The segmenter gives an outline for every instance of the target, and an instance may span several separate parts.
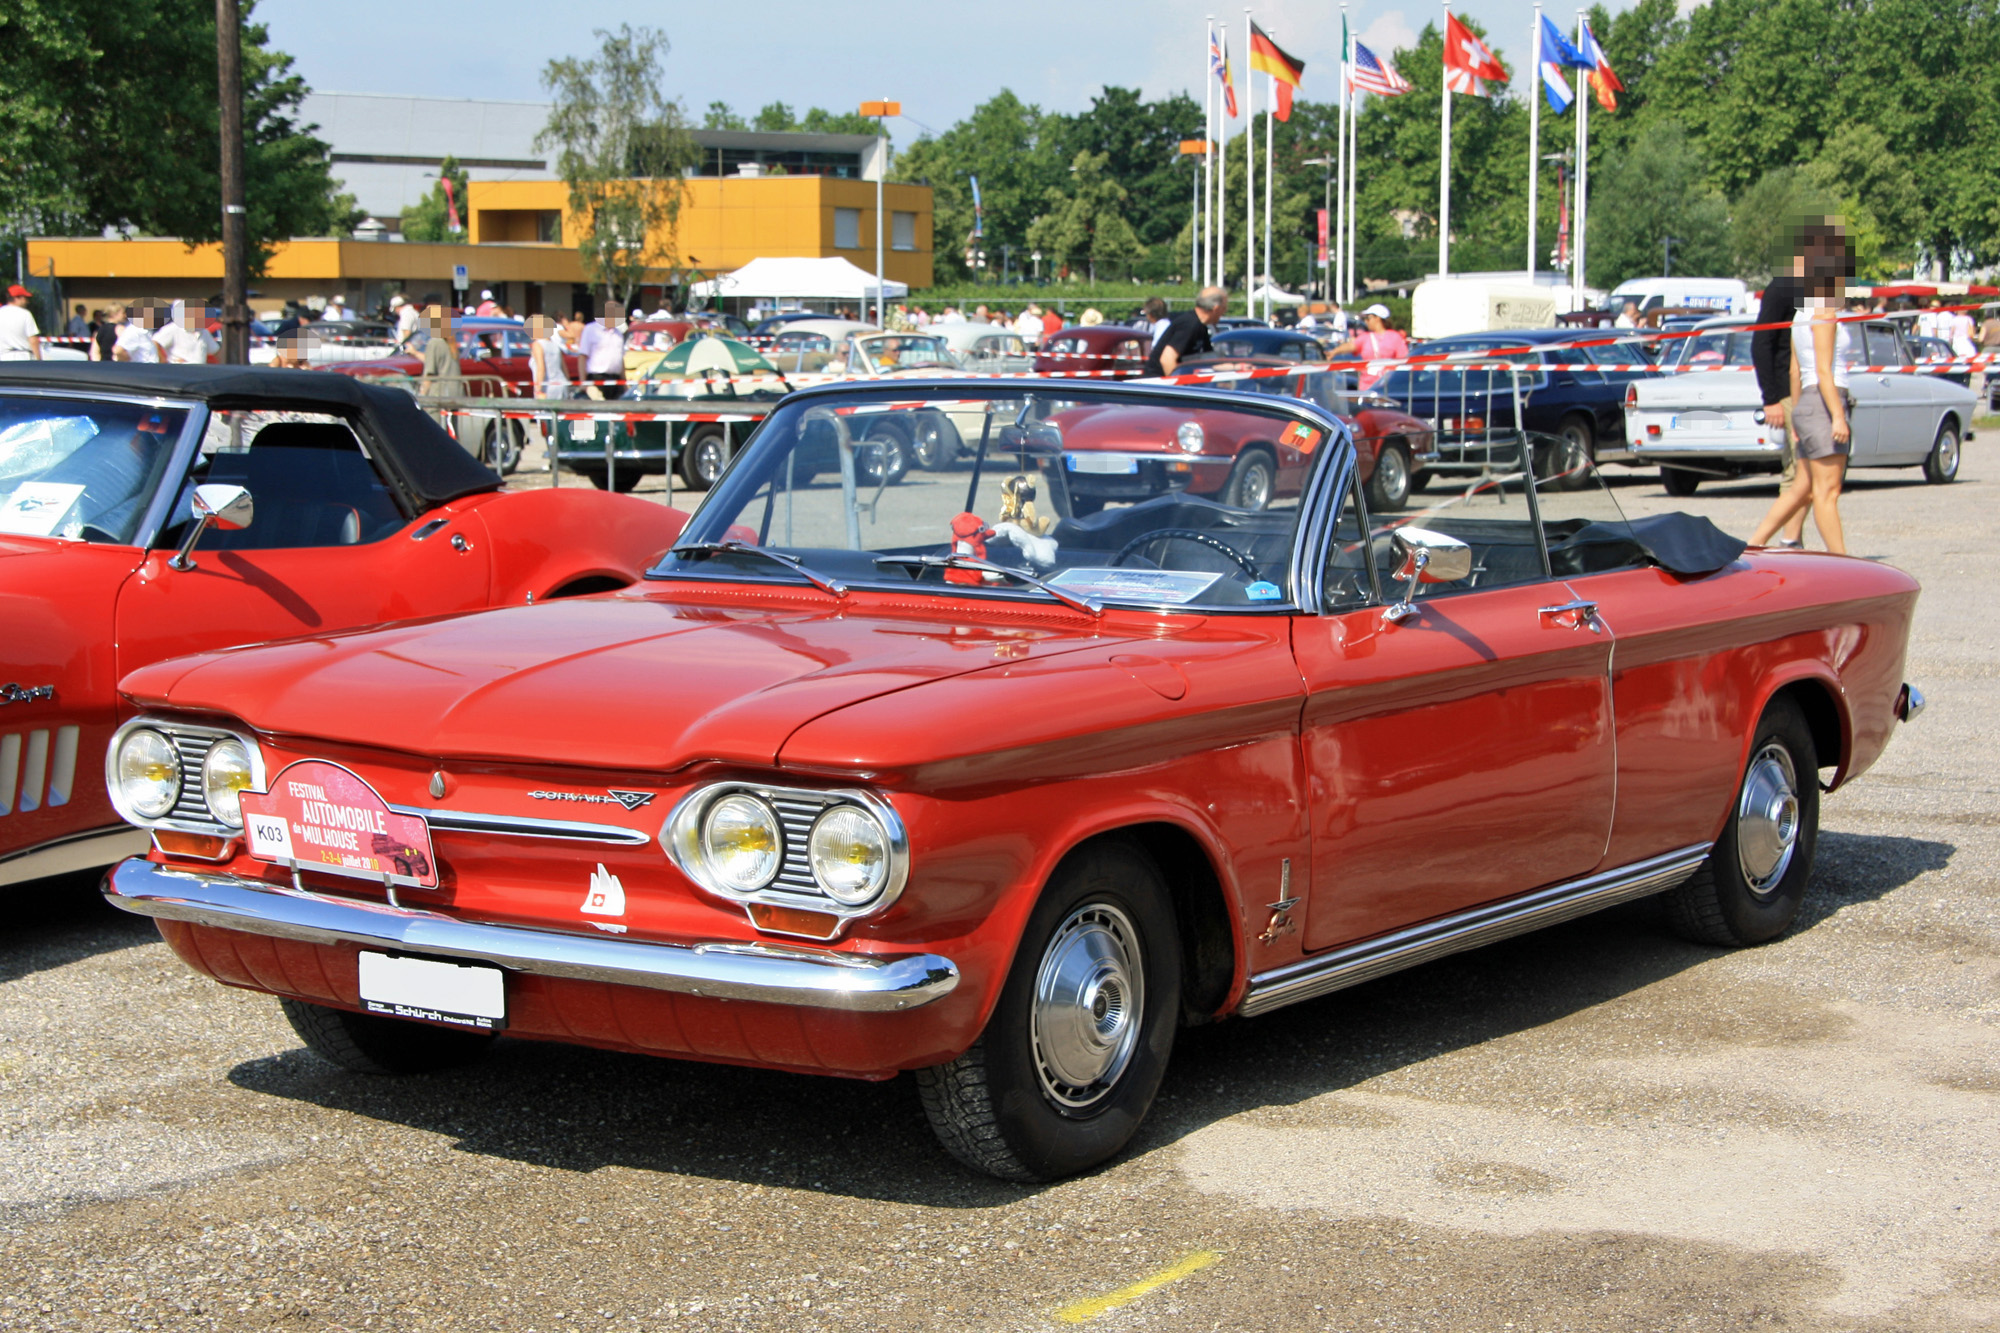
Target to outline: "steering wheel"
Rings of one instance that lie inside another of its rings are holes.
[[[1263,575],[1252,560],[1235,548],[1204,531],[1180,528],[1166,528],[1142,534],[1128,542],[1117,552],[1112,561],[1113,566],[1123,566],[1126,557],[1152,542],[1179,539],[1210,548],[1226,556],[1253,582],[1261,581]]]

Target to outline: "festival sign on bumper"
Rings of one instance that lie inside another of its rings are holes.
[[[437,886],[436,868],[427,823],[420,817],[395,813],[366,781],[341,766],[321,760],[299,760],[282,769],[264,793],[244,791],[241,801],[250,852],[255,858],[289,866],[423,888]]]

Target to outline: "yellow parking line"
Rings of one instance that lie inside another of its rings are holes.
[[[1222,1257],[1218,1252],[1204,1251],[1191,1254],[1165,1270],[1109,1294],[1076,1302],[1057,1311],[1054,1318],[1063,1323],[1081,1323],[1089,1321],[1111,1310],[1119,1308],[1160,1287],[1173,1283],[1217,1262]]]

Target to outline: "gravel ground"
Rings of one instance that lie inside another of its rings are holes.
[[[1927,488],[1911,473],[1864,473],[1844,505],[1855,550],[1908,567],[1926,583],[1907,672],[1932,703],[1871,774],[1828,800],[1812,893],[1798,931],[1767,948],[1728,954],[1668,938],[1643,903],[1438,963],[1267,1017],[1187,1034],[1137,1149],[1095,1176],[1045,1188],[1006,1187],[961,1172],[930,1141],[908,1080],[870,1086],[506,1041],[476,1069],[391,1082],[341,1074],[304,1053],[269,998],[223,989],[182,969],[144,921],[108,910],[84,881],[10,891],[0,968],[0,1322],[5,1329],[1037,1329],[1092,1315],[1095,1328],[1327,1330],[1965,1330],[2000,1325],[2000,1039],[2000,814],[1988,751],[1999,730],[2000,596],[1983,582],[1996,451],[1971,443],[1959,485]],[[1632,514],[1687,506],[1747,533],[1773,494],[1769,483],[1705,487],[1692,502],[1669,501],[1649,475],[1619,476],[1617,495]],[[1137,1296],[1127,1289],[1169,1271],[1186,1275]]]

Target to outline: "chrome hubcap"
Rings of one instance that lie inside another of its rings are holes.
[[[1948,476],[1955,474],[1958,466],[1959,454],[1959,437],[1954,433],[1947,431],[1941,435],[1937,445],[1938,466],[1941,474]]]
[[[1379,493],[1391,501],[1401,499],[1407,489],[1408,479],[1400,451],[1396,449],[1384,449],[1378,457],[1376,468],[1381,477]]]
[[[1245,473],[1241,490],[1242,508],[1261,511],[1269,503],[1272,487],[1272,480],[1268,469],[1260,463],[1252,465]]]
[[[1086,1109],[1109,1095],[1132,1058],[1144,1011],[1143,971],[1137,931],[1123,911],[1104,903],[1090,903],[1075,910],[1055,933],[1043,955],[1037,975],[1030,1028],[1036,1071],[1046,1097],[1063,1108]]]
[[[1753,892],[1763,897],[1773,891],[1788,870],[1795,853],[1801,822],[1801,807],[1797,792],[1797,778],[1788,749],[1775,742],[1766,745],[1752,760],[1744,781],[1737,814],[1737,839],[1739,866],[1746,882]]]

